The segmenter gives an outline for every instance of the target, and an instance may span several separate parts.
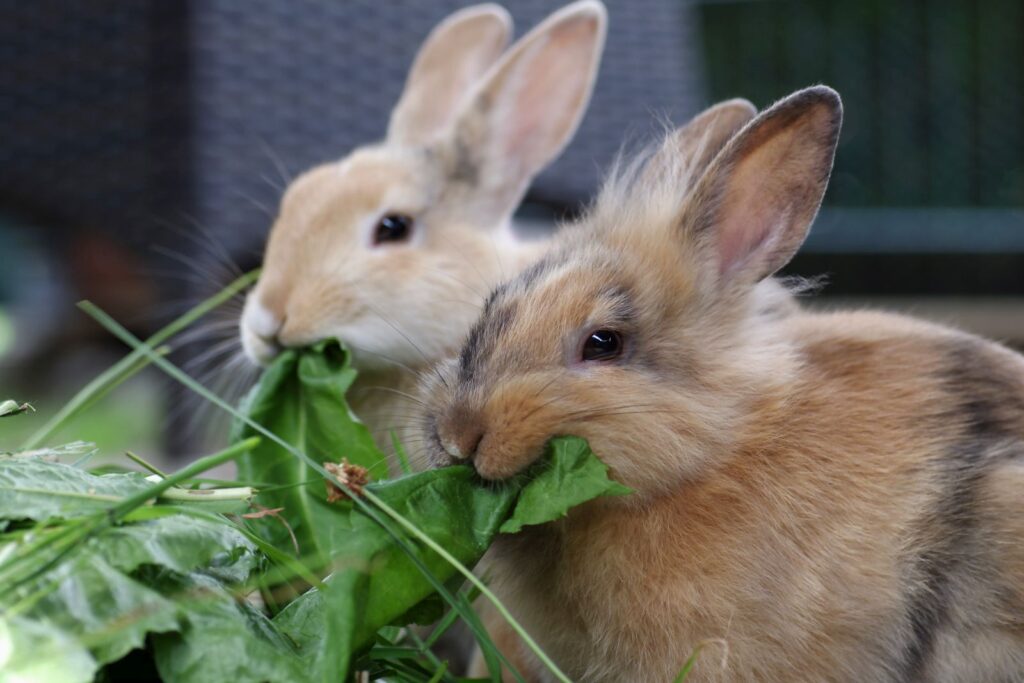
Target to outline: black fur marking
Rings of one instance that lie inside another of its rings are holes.
[[[489,353],[500,336],[515,318],[518,306],[515,302],[502,303],[511,288],[520,288],[526,292],[551,269],[552,261],[547,258],[537,262],[523,272],[511,283],[500,285],[493,290],[486,301],[481,317],[471,330],[461,350],[459,358],[459,382],[468,382],[472,380],[480,366],[484,357]]]
[[[553,262],[549,259],[542,259],[531,266],[521,273],[516,281],[521,284],[523,289],[527,291],[552,268]]]
[[[509,326],[517,315],[518,304],[512,302],[503,304],[499,303],[502,291],[500,288],[494,292],[488,300],[482,317],[472,329],[461,351],[459,359],[459,382],[466,383],[472,380],[502,334]]]
[[[1002,451],[999,445],[1016,436],[1015,426],[1007,416],[1024,413],[1024,400],[1019,387],[1003,375],[982,343],[970,338],[951,343],[942,380],[956,407],[952,411],[937,413],[936,430],[948,430],[950,425],[959,426],[962,434],[949,452],[939,455],[935,462],[936,473],[947,493],[938,500],[936,507],[921,523],[924,528],[940,527],[942,541],[922,553],[913,563],[912,569],[923,584],[923,589],[908,598],[908,617],[914,637],[905,650],[901,680],[918,680],[926,673],[933,652],[936,635],[950,620],[949,606],[956,598],[955,580],[958,574],[967,571],[976,554],[972,542],[977,521],[977,488]]]

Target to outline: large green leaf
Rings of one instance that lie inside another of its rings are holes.
[[[259,611],[227,590],[221,582],[200,572],[182,576],[166,571],[150,581],[164,593],[172,595],[184,614],[185,623],[181,631],[153,636],[153,645],[156,664],[162,679],[167,683],[262,683],[266,681],[283,681],[300,683],[313,680],[311,668],[314,662],[303,657],[292,643]]]
[[[75,637],[88,648],[99,663],[115,661],[134,648],[141,647],[148,633],[172,631],[179,628],[180,608],[173,598],[140,581],[134,572],[143,566],[157,566],[183,573],[201,567],[212,567],[225,579],[244,580],[255,566],[253,546],[242,534],[228,525],[173,514],[144,522],[103,529],[71,549],[55,563],[41,564],[33,578],[0,594],[0,609],[18,608],[30,619]],[[40,553],[40,560],[50,559]]]
[[[104,511],[117,501],[146,489],[152,485],[138,473],[97,475],[72,466],[29,458],[0,458],[0,519],[18,520],[23,519],[42,520],[77,516]]]
[[[99,665],[84,647],[73,637],[51,625],[20,617],[6,618],[0,614],[0,683],[87,683],[93,679]]]
[[[291,350],[281,353],[243,403],[243,410],[250,418],[319,462],[340,462],[344,457],[351,463],[366,467],[374,479],[387,476],[387,466],[384,456],[376,447],[367,428],[351,412],[343,398],[357,375],[337,342],[324,342],[311,349],[300,352]],[[294,534],[299,548],[298,553],[312,563],[325,561],[330,554],[333,527],[337,522],[337,514],[327,502],[322,477],[286,450],[265,438],[259,446],[238,461],[239,477],[243,480],[272,483],[278,490],[261,494],[257,500],[268,508],[285,508],[281,516]],[[264,535],[281,549],[294,552],[288,531],[278,519],[267,518],[256,523]],[[237,423],[232,438],[235,443],[256,433],[249,426]]]
[[[25,616],[45,623],[73,636],[90,650],[94,658],[100,663],[115,661],[143,643],[147,633],[172,630],[178,627],[178,609],[173,602],[112,566],[102,554],[84,548],[75,551],[37,579],[5,594],[2,599],[4,608],[40,595]]]

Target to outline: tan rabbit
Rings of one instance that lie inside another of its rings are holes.
[[[610,182],[582,226],[565,232],[543,260],[494,292],[458,357],[426,380],[430,406],[424,421],[430,457],[438,464],[469,460],[486,480],[513,477],[537,459],[547,439],[560,434],[581,435],[634,495],[595,501],[571,512],[564,520],[499,539],[489,563],[496,590],[548,654],[575,681],[671,682],[693,651],[707,644],[687,681],[1024,681],[1024,358],[990,341],[910,318],[871,312],[759,314],[755,286],[787,263],[803,241],[824,193],[840,128],[841,104],[835,91],[817,86],[790,96],[759,115],[729,142],[693,184],[691,166],[668,144],[640,170],[631,169]],[[548,680],[542,668],[532,663],[531,677]]]
[[[504,277],[513,274],[538,254],[543,244],[517,240],[509,220],[533,176],[555,158],[571,138],[587,105],[603,47],[607,14],[599,1],[583,0],[557,11],[500,57],[512,29],[509,15],[497,5],[479,5],[453,14],[431,33],[417,57],[383,143],[357,149],[341,161],[322,165],[300,176],[287,190],[267,245],[261,279],[247,300],[240,331],[247,356],[264,364],[283,347],[300,346],[335,336],[351,347],[360,378],[349,398],[382,444],[388,442],[388,428],[403,424],[414,409],[403,394],[415,384],[416,373],[455,349],[478,314],[486,292]]]

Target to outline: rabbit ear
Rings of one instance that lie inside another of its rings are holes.
[[[841,100],[836,92],[824,85],[799,91],[775,104],[752,121],[725,146],[698,182],[684,212],[683,224],[699,246],[698,251],[713,262],[719,280],[753,283],[773,274],[790,260],[804,240],[819,207],[829,178],[842,119]]]
[[[453,142],[458,178],[475,184],[475,194],[492,216],[510,212],[519,201],[531,178],[559,154],[575,132],[589,101],[603,47],[607,21],[605,6],[596,0],[581,0],[557,11],[517,42],[479,85],[455,123]]]
[[[455,12],[433,29],[422,46],[413,64],[402,95],[392,114],[388,131],[388,140],[399,144],[414,145],[425,144],[450,124],[465,94],[496,62],[507,45],[512,31],[512,20],[507,11],[497,4],[481,4]]]
[[[666,169],[679,168],[678,158],[682,158],[687,169],[686,176],[698,181],[702,173],[730,139],[757,114],[753,104],[744,99],[733,99],[711,106],[668,136],[658,149],[644,164],[640,182],[645,186],[656,185],[663,181]]]

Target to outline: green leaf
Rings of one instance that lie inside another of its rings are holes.
[[[184,574],[201,567],[213,572],[222,580],[241,583],[255,570],[257,561],[255,547],[242,533],[227,522],[220,524],[200,518],[182,515],[167,515],[144,523],[128,524],[108,529],[90,541],[95,549],[101,550],[120,571],[130,572],[144,565],[157,565]]]
[[[214,578],[198,573],[183,576],[167,572],[150,579],[165,593],[174,595],[176,603],[184,612],[185,626],[178,632],[157,635],[152,638],[156,666],[165,683],[262,683],[266,681],[302,682],[315,680],[311,675],[311,662],[302,656],[292,643],[259,611],[243,600],[238,599]]]
[[[436,612],[437,595],[431,582],[386,528],[345,499],[328,505],[320,474],[268,438],[239,460],[239,476],[245,480],[273,482],[281,487],[257,495],[260,505],[285,508],[282,515],[296,535],[301,556],[329,575],[323,589],[306,592],[278,615],[273,622],[290,635],[311,662],[316,661],[316,680],[335,680],[347,671],[349,658],[371,646],[379,628]],[[607,478],[607,469],[580,438],[568,437],[553,440],[543,461],[528,477],[504,484],[484,484],[468,466],[449,467],[369,484],[367,497],[388,506],[467,567],[477,563],[500,530],[513,532],[528,524],[540,524],[562,517],[570,507],[604,494],[622,495],[630,491]],[[242,407],[252,419],[318,461],[348,461],[371,469],[375,477],[387,474],[384,460],[366,429],[349,412],[343,395],[356,376],[336,341],[311,349],[285,352],[275,359]],[[456,567],[436,553],[406,537],[416,556],[439,582],[456,578]],[[280,549],[294,552],[286,532],[276,520],[253,520],[260,523],[261,533]],[[256,430],[240,426],[233,439],[245,438]]]
[[[51,625],[77,638],[78,642],[88,647],[95,659],[100,663],[115,661],[134,648],[141,647],[147,633],[172,630],[178,627],[177,608],[173,602],[133,579],[111,565],[104,556],[88,549],[81,549],[72,553],[35,581],[23,585],[3,596],[4,607],[14,607],[19,600],[32,605],[26,616]]]
[[[365,573],[343,569],[331,577],[323,589],[311,589],[292,602],[273,619],[274,624],[295,643],[299,654],[307,663],[310,680],[326,682],[345,680],[353,652],[356,627],[365,613],[365,600],[368,578]]]
[[[253,420],[306,453],[317,462],[340,462],[342,458],[367,468],[373,478],[387,477],[386,457],[377,449],[367,428],[350,411],[343,396],[357,375],[337,342],[323,342],[312,349],[301,352],[286,351],[277,357],[243,403],[243,410]],[[261,444],[238,461],[239,477],[247,480],[273,482],[276,490],[260,494],[256,501],[269,508],[284,507],[282,515],[296,537],[300,555],[320,564],[329,556],[338,515],[326,501],[324,481],[320,474],[267,438]],[[294,553],[287,529],[274,519],[263,519],[256,523],[262,534],[281,549]],[[232,439],[236,442],[256,433],[249,427],[237,422]]]
[[[511,516],[501,527],[500,531],[504,533],[517,533],[523,526],[547,523],[564,516],[570,508],[598,497],[606,495],[620,496],[632,493],[631,489],[609,479],[607,466],[594,455],[585,440],[575,437],[561,437],[551,441],[549,445],[549,457],[541,461],[531,480],[524,488]]]
[[[0,683],[87,683],[93,679],[98,667],[97,663],[85,648],[78,643],[75,638],[51,625],[20,617],[6,618],[0,614]]]
[[[41,564],[35,576],[0,595],[0,610],[12,610],[41,623],[45,623],[75,637],[88,648],[99,663],[115,661],[134,648],[141,647],[148,633],[172,631],[179,629],[180,607],[172,599],[139,580],[135,570],[155,565],[183,573],[203,566],[223,580],[244,581],[255,567],[254,546],[238,531],[229,525],[172,514],[144,522],[103,529],[67,553],[54,565],[45,564],[47,556],[40,555]]]
[[[55,461],[62,459],[72,459],[73,463],[86,460],[97,452],[95,443],[83,441],[75,441],[63,445],[11,452],[0,453],[0,459],[7,457],[26,459],[37,459]]]
[[[43,520],[84,515],[104,511],[120,500],[149,488],[151,484],[137,473],[123,474],[94,475],[72,466],[27,458],[0,458],[0,519],[24,519]]]

